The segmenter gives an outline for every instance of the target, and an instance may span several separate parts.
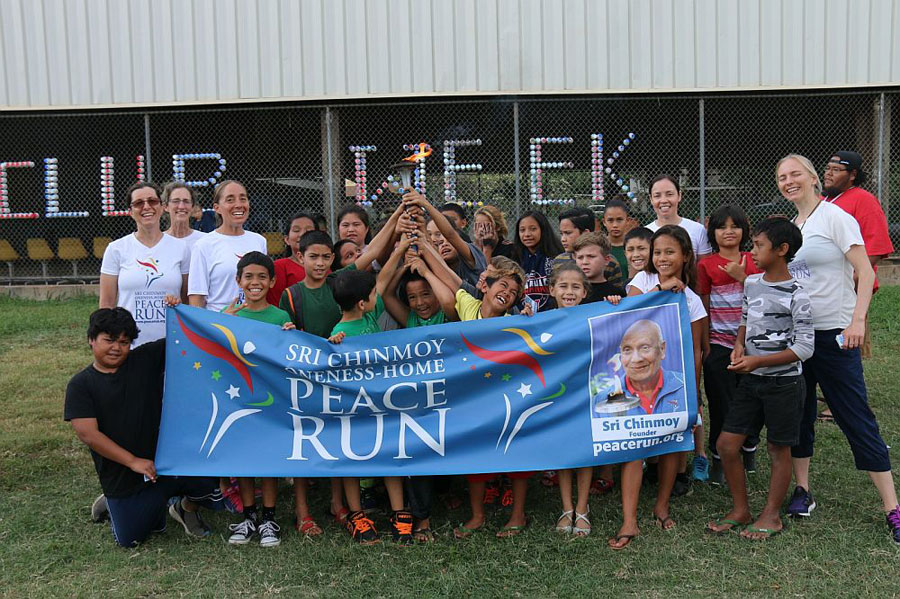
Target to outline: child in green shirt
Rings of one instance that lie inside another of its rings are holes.
[[[341,343],[345,337],[365,335],[381,332],[377,321],[386,308],[381,296],[394,273],[400,260],[411,244],[410,237],[403,237],[376,278],[371,272],[352,269],[343,269],[327,282],[342,313],[341,319],[332,329],[329,341],[333,343]],[[384,479],[393,514],[390,520],[393,539],[400,544],[412,544],[413,515],[405,507],[403,492],[403,477],[391,476]],[[377,534],[371,521],[362,510],[359,478],[343,478],[344,490],[351,512],[348,518],[348,527],[353,538],[363,544],[377,543]]]
[[[275,274],[274,263],[270,257],[258,251],[253,251],[245,254],[238,262],[236,278],[239,287],[243,290],[244,302],[239,304],[236,297],[223,311],[224,313],[280,326],[285,330],[295,328],[288,314],[284,311],[268,303],[266,295],[275,283]],[[261,515],[256,512],[254,479],[250,477],[239,477],[238,481],[243,507],[244,521],[229,526],[233,534],[229,537],[229,544],[242,545],[249,543],[258,533],[261,547],[273,547],[280,544],[280,528],[275,519],[275,505],[277,494],[277,479],[273,477],[262,477],[261,482],[263,493],[263,507]]]

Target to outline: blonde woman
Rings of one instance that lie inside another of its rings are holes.
[[[786,512],[793,517],[808,517],[817,505],[810,490],[809,468],[814,446],[816,410],[816,385],[821,387],[838,425],[850,444],[857,469],[867,472],[879,493],[894,543],[900,543],[900,509],[892,477],[888,448],[880,435],[877,422],[869,406],[860,353],[875,276],[865,250],[859,227],[854,218],[835,205],[822,201],[820,180],[812,164],[803,156],[792,154],[780,160],[776,168],[776,181],[779,191],[798,210],[794,222],[801,230],[804,242],[790,265],[791,274],[809,294],[815,331],[815,349],[813,357],[802,363],[806,384],[806,397],[801,423],[799,444],[792,448],[794,476],[797,484]],[[854,271],[859,278],[854,290]]]

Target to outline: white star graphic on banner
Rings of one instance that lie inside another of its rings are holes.
[[[232,385],[230,385],[228,391],[227,389],[226,393],[233,401],[236,397],[240,397],[239,390],[239,388],[237,388]]]
[[[526,385],[523,383],[521,383],[517,391],[521,395],[523,399],[527,396],[532,394],[531,385]]]

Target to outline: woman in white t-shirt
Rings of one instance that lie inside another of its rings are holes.
[[[678,207],[682,198],[679,185],[676,179],[670,175],[660,174],[650,184],[650,196],[651,204],[657,219],[645,226],[655,233],[663,225],[678,225],[687,231],[691,239],[694,255],[697,262],[703,257],[713,252],[709,241],[706,228],[698,222],[678,216]]]
[[[244,254],[251,251],[267,252],[267,245],[264,237],[256,233],[244,230],[243,226],[249,218],[250,204],[245,186],[237,181],[227,180],[222,182],[214,189],[213,206],[220,224],[215,230],[207,234],[195,244],[191,253],[188,292],[190,305],[220,311],[236,299],[240,304],[243,295],[236,281],[237,263]]]
[[[691,325],[694,359],[694,370],[692,380],[684,380],[685,385],[692,384],[698,390],[701,358],[701,342],[707,315],[701,300],[691,288],[696,282],[696,261],[693,255],[692,243],[686,231],[679,226],[664,225],[651,237],[651,260],[646,270],[637,273],[627,286],[628,296],[661,291],[683,292],[686,297]],[[642,459],[622,464],[620,485],[622,490],[623,524],[616,536],[609,540],[609,547],[617,550],[625,548],[640,531],[637,522],[638,500],[643,477]],[[675,526],[674,520],[670,517],[669,502],[677,477],[687,476],[678,471],[683,467],[685,454],[681,452],[659,456],[658,466],[658,493],[653,512],[657,525],[664,530],[669,530]],[[702,452],[703,444],[698,445]]]
[[[169,183],[164,187],[161,198],[162,202],[169,224],[168,228],[164,232],[168,235],[182,240],[186,243],[189,252],[197,241],[203,237],[205,233],[192,228],[190,224],[190,217],[197,199],[193,188],[180,181],[174,181]]]
[[[875,276],[856,220],[837,206],[821,200],[821,184],[813,165],[805,157],[792,154],[779,161],[776,170],[776,180],[780,193],[797,208],[794,223],[801,229],[803,244],[789,266],[792,275],[809,294],[815,331],[815,353],[802,364],[807,389],[798,445],[792,448],[796,486],[786,513],[793,516],[809,516],[816,504],[809,489],[809,465],[813,452],[816,411],[816,385],[820,386],[837,423],[849,442],[857,469],[867,471],[879,492],[894,541],[900,544],[900,511],[892,477],[888,448],[880,435],[875,417],[869,407],[860,354]],[[858,279],[854,285],[854,270]]]
[[[160,228],[160,219],[163,212],[158,185],[148,182],[136,182],[127,192],[131,215],[136,224],[136,232],[109,243],[104,253],[101,267],[99,308],[122,307],[130,311],[140,329],[139,337],[133,342],[135,346],[165,337],[165,298],[168,293],[186,300],[189,257],[185,241],[163,234]]]

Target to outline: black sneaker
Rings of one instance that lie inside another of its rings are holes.
[[[91,508],[91,521],[95,523],[101,523],[109,519],[109,515],[108,506],[105,494],[101,494],[93,501]]]
[[[756,450],[752,451],[747,451],[743,449],[741,450],[744,469],[747,474],[756,473]]]
[[[412,533],[413,525],[414,521],[411,513],[407,511],[395,511],[390,520],[393,541],[402,545],[411,545],[414,541]]]
[[[245,518],[242,522],[229,525],[229,528],[232,533],[228,540],[229,544],[242,545],[249,543],[257,532],[257,525],[255,520],[251,518]]]
[[[210,535],[212,532],[200,516],[198,512],[189,512],[184,510],[181,499],[169,507],[169,514],[173,519],[184,527],[186,533],[190,536],[199,538],[203,538]]]
[[[792,517],[809,517],[817,505],[811,493],[802,487],[797,485],[791,497],[786,513]]]
[[[348,517],[346,526],[353,540],[363,545],[372,545],[378,543],[379,539],[372,520],[367,517],[364,511],[351,512]]]
[[[678,473],[676,476],[673,488],[671,493],[671,497],[679,497],[689,495],[692,489],[690,479],[686,473]]]
[[[886,514],[886,519],[888,527],[891,532],[892,538],[895,543],[900,544],[900,506],[898,506]]]
[[[280,528],[274,520],[265,520],[258,526],[258,531],[260,538],[259,543],[261,547],[274,547],[280,545]]]
[[[713,457],[711,462],[711,466],[709,474],[709,480],[710,484],[720,486],[725,484],[724,472],[722,466],[721,459]]]

